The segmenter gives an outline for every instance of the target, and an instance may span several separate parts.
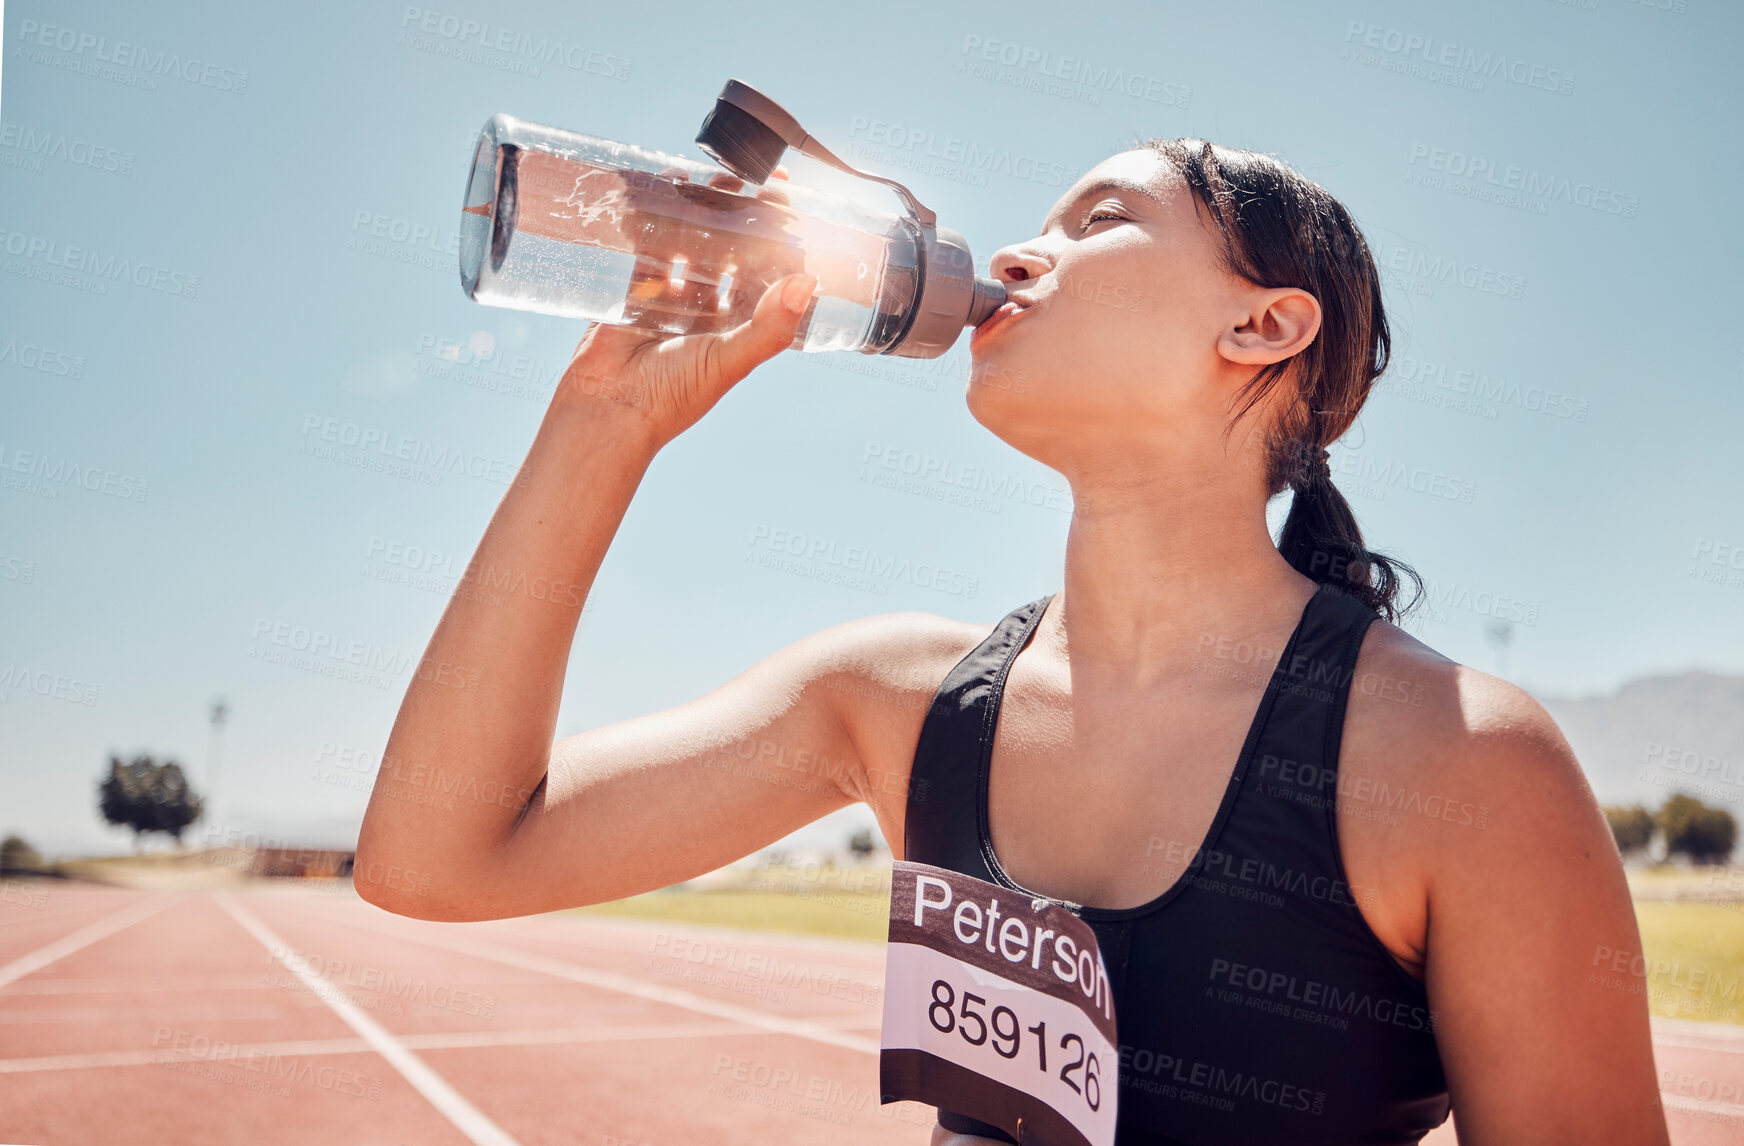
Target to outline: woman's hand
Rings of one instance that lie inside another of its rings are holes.
[[[594,323],[584,335],[558,387],[553,404],[617,402],[657,449],[699,420],[723,394],[758,365],[792,345],[817,283],[815,276],[795,272],[777,279],[764,291],[748,321],[726,331],[677,336],[640,327]],[[710,178],[710,187],[737,193],[744,184],[723,172]],[[784,205],[788,199],[778,188],[759,188],[757,198]],[[778,166],[774,178],[786,180],[787,170]],[[697,260],[706,266],[710,261],[704,252]]]
[[[813,276],[792,273],[776,281],[764,293],[748,321],[726,332],[675,336],[635,327],[593,324],[583,337],[558,387],[552,404],[619,402],[657,450],[700,419],[736,382],[792,343],[817,282]]]

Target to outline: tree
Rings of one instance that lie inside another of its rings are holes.
[[[1656,825],[1665,843],[1668,856],[1680,854],[1687,856],[1692,862],[1704,864],[1725,862],[1733,851],[1737,836],[1737,825],[1733,816],[1724,809],[1705,805],[1699,800],[1678,792],[1667,800],[1656,815]]]
[[[0,875],[41,873],[44,869],[42,857],[21,837],[13,833],[0,842]]]
[[[179,763],[171,759],[159,764],[149,754],[143,754],[124,764],[119,757],[111,756],[108,775],[99,782],[99,810],[108,823],[133,828],[136,848],[143,833],[160,832],[174,836],[179,846],[182,832],[203,812],[203,801],[191,789]]]
[[[1651,842],[1655,826],[1653,815],[1642,805],[1605,806],[1602,810],[1613,834],[1619,852],[1624,856],[1646,849]]]

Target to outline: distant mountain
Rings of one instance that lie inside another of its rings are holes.
[[[1678,789],[1709,803],[1724,806],[1744,820],[1744,677],[1693,671],[1678,674],[1653,676],[1625,682],[1615,693],[1583,697],[1536,696],[1567,736],[1600,803],[1642,803],[1653,808]]]

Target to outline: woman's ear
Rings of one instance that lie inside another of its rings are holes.
[[[1261,290],[1251,296],[1249,309],[1238,324],[1225,329],[1217,342],[1218,353],[1228,361],[1248,365],[1267,365],[1289,358],[1308,346],[1318,333],[1321,321],[1321,306],[1312,295],[1298,288],[1283,287]]]

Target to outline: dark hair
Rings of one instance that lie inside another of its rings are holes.
[[[1224,261],[1230,271],[1262,287],[1297,287],[1316,297],[1322,312],[1320,329],[1310,344],[1291,358],[1261,368],[1235,397],[1245,399],[1225,433],[1278,386],[1293,376],[1296,394],[1269,435],[1266,478],[1269,497],[1293,487],[1292,503],[1276,544],[1293,568],[1318,582],[1354,596],[1392,622],[1416,606],[1424,585],[1410,565],[1366,548],[1350,505],[1332,482],[1325,448],[1346,433],[1390,358],[1391,337],[1383,305],[1379,275],[1367,243],[1343,206],[1328,192],[1272,156],[1187,137],[1145,141],[1175,168],[1216,222],[1224,238]],[[1396,603],[1405,577],[1416,585],[1411,602],[1401,608]]]

